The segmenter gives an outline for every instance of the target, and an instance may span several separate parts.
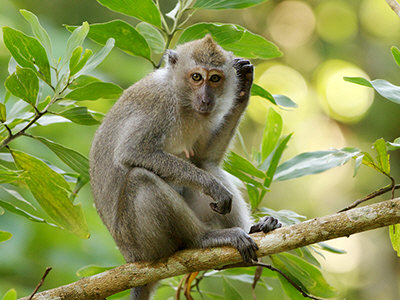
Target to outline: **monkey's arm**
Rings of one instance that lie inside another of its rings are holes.
[[[202,162],[220,163],[224,156],[231,140],[232,140],[241,117],[248,103],[250,96],[250,92],[253,80],[254,67],[248,60],[237,58],[234,62],[234,67],[236,71],[238,79],[238,84],[236,97],[234,101],[234,105],[225,117],[223,122],[219,128],[214,131],[208,141],[204,146],[207,149],[201,149],[199,159]]]

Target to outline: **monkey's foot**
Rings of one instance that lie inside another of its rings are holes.
[[[267,233],[273,230],[281,227],[282,225],[283,224],[279,223],[279,220],[273,217],[269,216],[267,216],[251,227],[249,233],[262,232]]]

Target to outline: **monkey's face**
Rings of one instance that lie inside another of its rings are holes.
[[[207,115],[211,114],[214,110],[219,97],[223,94],[224,83],[225,79],[224,73],[220,70],[216,69],[209,69],[201,67],[195,67],[187,73],[186,79],[191,90],[191,99],[192,106],[195,111],[200,114]]]

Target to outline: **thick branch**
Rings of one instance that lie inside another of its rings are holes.
[[[193,249],[181,251],[167,258],[154,262],[147,262],[129,263],[108,271],[89,277],[85,278],[73,283],[36,294],[33,298],[37,300],[46,299],[66,299],[70,300],[101,299],[124,290],[158,280],[197,271],[219,268],[225,265],[241,262],[241,258],[237,250],[230,247],[219,247],[208,249]],[[400,223],[400,198],[371,205],[323,217],[310,220],[294,225],[275,230],[267,234],[258,233],[251,235],[260,247],[258,253],[260,257],[289,250],[327,240],[350,235],[356,233],[390,225]],[[27,300],[27,297],[22,299]]]

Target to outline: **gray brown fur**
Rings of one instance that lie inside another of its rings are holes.
[[[253,67],[248,61],[237,59],[217,45],[210,37],[179,46],[171,55],[166,67],[151,74],[127,89],[107,115],[96,133],[91,150],[90,161],[91,184],[97,210],[127,262],[156,260],[170,255],[178,250],[190,247],[206,247],[229,245],[236,247],[247,262],[256,259],[256,245],[247,234],[251,224],[249,211],[239,191],[233,183],[231,177],[219,166],[229,145],[241,116],[248,103],[253,76]],[[198,66],[219,68],[225,75],[223,91],[216,91],[215,109],[207,116],[193,110],[193,101],[197,101],[187,83],[186,75],[189,69]],[[149,299],[152,285],[133,289],[132,299]],[[187,159],[183,153],[188,149],[193,149],[195,155]],[[270,231],[278,225],[269,225]]]

